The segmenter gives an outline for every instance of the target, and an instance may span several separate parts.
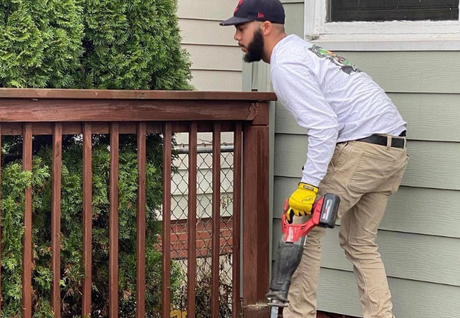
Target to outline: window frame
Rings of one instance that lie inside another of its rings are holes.
[[[304,34],[305,39],[333,50],[362,51],[455,51],[460,50],[460,19],[456,21],[399,21],[377,22],[327,22],[327,4],[329,0],[304,0],[305,13]]]

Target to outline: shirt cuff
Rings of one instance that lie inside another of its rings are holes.
[[[301,182],[306,183],[312,185],[318,188],[321,181],[321,180],[312,176],[307,174],[308,173],[303,172],[303,176],[302,177]]]

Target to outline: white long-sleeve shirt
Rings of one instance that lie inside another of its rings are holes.
[[[308,143],[307,160],[303,170],[302,182],[317,186],[324,177],[327,171],[327,167],[332,157],[336,143],[364,138],[376,133],[398,135],[404,131],[407,123],[403,120],[396,107],[380,86],[373,81],[370,77],[343,58],[310,43],[295,35],[289,35],[277,43],[272,53],[270,61],[271,69],[271,79],[275,93],[284,106],[294,117],[298,124],[308,130]]]

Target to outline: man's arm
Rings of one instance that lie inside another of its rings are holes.
[[[310,70],[305,66],[301,64],[292,63],[284,63],[275,67],[272,71],[271,77],[274,89],[279,99],[293,116],[300,126],[308,129],[308,145],[307,160],[304,166],[301,182],[317,187],[326,174],[328,165],[332,157],[338,137],[338,125],[337,116],[326,100],[316,80]]]

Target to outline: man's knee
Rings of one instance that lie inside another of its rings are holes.
[[[343,236],[339,236],[339,243],[342,248],[347,256],[347,257],[351,256],[355,258],[366,258],[378,254],[378,246],[375,242],[375,238],[355,238],[357,237],[348,238]]]
[[[307,242],[306,244],[320,245],[320,241],[322,237],[326,234],[326,229],[318,226],[316,226],[308,233],[307,238]]]

